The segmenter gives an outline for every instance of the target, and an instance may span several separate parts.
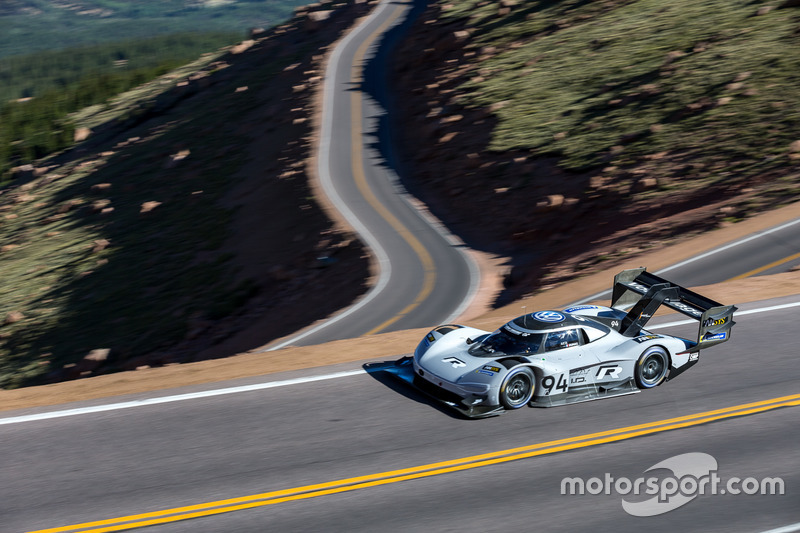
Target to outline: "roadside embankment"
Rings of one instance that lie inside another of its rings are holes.
[[[389,360],[411,352],[428,328],[402,331],[305,347],[290,347],[272,352],[248,352],[221,359],[131,371],[61,383],[0,392],[0,411],[51,405],[160,390],[339,364]],[[652,271],[703,252],[715,246],[734,241],[746,235],[761,231],[797,217],[800,203],[663,249],[635,256],[608,269],[569,283],[552,287],[507,306],[489,312],[468,321],[470,325],[492,330],[504,322],[520,314],[524,305],[529,312],[536,309],[560,308],[609,288],[616,273],[621,269],[647,266]],[[743,279],[692,288],[702,294],[726,304],[738,304],[785,296],[800,295],[800,270],[780,274]]]

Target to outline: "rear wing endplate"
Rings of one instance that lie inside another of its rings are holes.
[[[626,336],[635,337],[662,304],[698,321],[699,325],[697,349],[706,348],[724,342],[730,338],[731,329],[734,324],[733,314],[737,307],[731,305],[725,306],[647,271],[643,268],[624,270],[615,277],[612,292],[612,307],[625,310],[629,309],[620,326],[620,333]]]

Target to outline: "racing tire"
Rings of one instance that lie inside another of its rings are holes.
[[[669,368],[669,357],[666,351],[660,346],[653,346],[644,351],[637,361],[634,373],[636,383],[638,388],[643,389],[647,389],[655,387],[661,384],[666,378]]]
[[[527,404],[532,398],[534,393],[536,380],[534,374],[530,368],[522,366],[517,366],[508,373],[500,386],[499,397],[500,402],[504,408],[511,410],[520,408]]]

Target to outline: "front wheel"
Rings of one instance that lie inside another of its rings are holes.
[[[635,370],[635,378],[637,386],[641,389],[652,388],[659,385],[665,380],[669,366],[669,357],[665,350],[659,346],[653,346],[645,351],[638,359]]]
[[[506,409],[517,409],[527,404],[533,396],[535,388],[535,378],[533,373],[529,367],[518,366],[512,369],[505,378],[500,388],[499,396],[500,402]]]

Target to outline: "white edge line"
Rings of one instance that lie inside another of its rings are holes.
[[[657,272],[657,274],[665,272],[685,265],[723,251],[775,232],[780,231],[795,224],[800,223],[800,219],[796,219],[794,220],[772,228],[768,230],[756,233],[748,237],[713,250],[667,267]]]
[[[86,414],[102,412],[188,400],[255,391],[307,383],[349,377],[369,373],[363,369],[354,369],[335,373],[248,385],[183,394],[93,406],[5,418],[0,418],[0,425],[37,421]],[[735,316],[760,313],[800,306],[800,302],[790,303],[737,312]],[[697,322],[693,320],[684,320],[661,324],[646,329],[657,329]]]
[[[800,522],[792,524],[762,532],[763,533],[791,533],[795,532],[800,531]]]
[[[793,533],[796,531],[800,531],[800,521],[795,524],[790,524],[787,526],[780,527],[766,531],[762,531],[761,533]]]
[[[753,240],[784,229],[800,222],[800,218],[764,231],[758,232],[748,237],[731,243],[675,264],[664,268],[653,273],[658,275],[691,263]],[[578,305],[597,299],[611,293],[609,289],[581,299],[571,304],[567,307]]]
[[[102,412],[160,404],[247,392],[319,381],[343,378],[366,373],[364,369],[358,369],[322,375],[306,377],[241,386],[168,396],[93,406],[5,418],[0,418],[0,425],[37,421],[86,414]]]

